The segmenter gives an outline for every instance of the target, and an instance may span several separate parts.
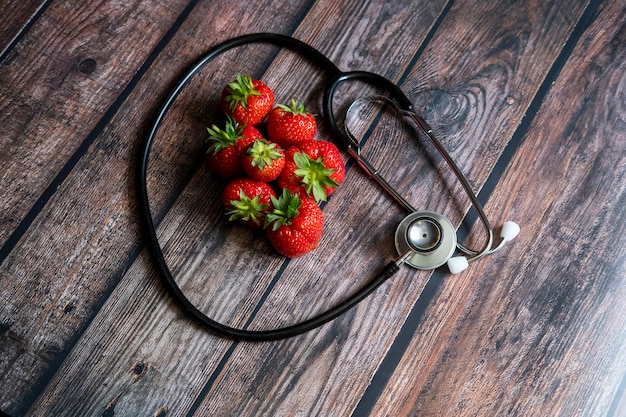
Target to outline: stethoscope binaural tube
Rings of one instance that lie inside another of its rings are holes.
[[[519,227],[513,222],[508,222],[504,225],[513,230],[509,239],[503,237],[501,242],[496,248],[492,248],[493,242],[493,230],[482,206],[467,179],[445,148],[433,133],[433,130],[424,119],[415,112],[413,104],[399,87],[384,77],[372,73],[361,71],[356,71],[340,74],[333,80],[325,91],[323,101],[323,112],[332,135],[344,144],[348,153],[356,160],[360,167],[382,187],[387,193],[410,213],[418,212],[415,208],[382,177],[374,166],[360,154],[359,144],[347,128],[345,133],[338,127],[332,104],[334,94],[340,84],[346,81],[360,80],[382,88],[389,93],[391,97],[383,96],[373,96],[373,98],[391,105],[401,115],[409,118],[425,134],[454,173],[474,207],[483,225],[487,235],[487,240],[483,248],[477,251],[468,248],[456,241],[456,235],[453,240],[452,248],[456,248],[470,257],[452,257],[449,244],[432,251],[429,255],[417,254],[409,259],[408,264],[419,269],[433,269],[447,262],[451,273],[459,273],[466,268],[468,264],[500,249],[504,243],[514,237],[519,231]],[[449,221],[437,213],[423,212],[432,222],[449,229],[448,225]],[[401,253],[405,246],[411,247],[409,239],[405,239],[405,244],[398,245],[398,234],[403,225],[401,223],[396,234],[396,246]],[[443,263],[439,262],[439,258],[444,259]],[[451,238],[446,242],[452,242]],[[517,232],[513,232],[517,228]]]
[[[237,340],[254,341],[270,341],[292,337],[309,331],[333,320],[358,304],[398,271],[400,266],[405,263],[412,264],[420,248],[439,248],[443,243],[428,243],[428,233],[433,230],[436,238],[454,236],[455,246],[475,258],[481,257],[498,249],[491,249],[492,230],[481,206],[462,173],[439,143],[426,123],[414,113],[412,103],[397,86],[387,79],[376,74],[362,71],[342,72],[324,55],[309,45],[292,37],[270,33],[262,33],[240,36],[226,41],[211,49],[194,64],[172,89],[161,106],[145,140],[141,145],[137,173],[139,215],[146,242],[158,272],[171,295],[187,315],[204,328],[219,335]],[[153,141],[166,114],[184,87],[205,65],[221,54],[231,49],[253,43],[266,43],[294,50],[323,69],[330,81],[324,93],[323,104],[324,117],[332,134],[365,171],[375,178],[387,192],[411,213],[421,213],[426,216],[408,225],[405,233],[408,238],[413,234],[418,242],[413,242],[398,249],[399,256],[388,264],[369,283],[338,305],[314,317],[293,325],[269,330],[251,330],[235,328],[218,322],[210,318],[191,303],[177,284],[168,266],[158,239],[150,207],[147,186],[148,163]],[[383,88],[391,94],[394,106],[403,114],[411,117],[428,136],[458,176],[489,233],[489,242],[484,250],[475,252],[456,244],[454,230],[451,225],[441,226],[448,220],[430,212],[419,212],[387,183],[367,161],[360,157],[358,147],[351,138],[339,130],[332,108],[332,99],[339,84],[352,80],[360,80]],[[510,226],[509,238],[515,234],[515,227]],[[419,222],[420,230],[411,230]]]
[[[433,133],[432,129],[425,120],[416,113],[410,101],[399,88],[388,89],[392,97],[382,96],[373,96],[355,100],[351,106],[362,100],[374,100],[381,101],[392,106],[399,114],[412,120],[417,127],[425,134],[454,173],[474,207],[483,225],[487,235],[487,241],[482,249],[477,251],[470,249],[455,241],[455,247],[468,256],[465,260],[457,258],[453,260],[450,269],[452,273],[457,273],[466,268],[468,264],[500,249],[507,239],[503,238],[501,243],[496,248],[492,248],[493,242],[493,230],[482,206],[467,179],[445,148]],[[358,142],[347,128],[345,134],[340,131],[333,116],[328,116],[333,134],[342,137],[344,141],[350,143],[348,151],[357,161],[362,168],[384,189],[409,212],[418,211],[396,191],[378,172],[372,164],[360,155]],[[421,269],[432,269],[433,262],[423,257],[423,264],[408,262],[411,266]],[[332,96],[325,97],[324,106],[327,112],[332,112]],[[432,254],[438,257],[448,252],[447,247]],[[430,219],[436,223],[440,222],[439,214]],[[336,85],[326,91],[333,93]],[[507,222],[513,229],[516,225],[511,222]],[[435,267],[442,266],[437,261]],[[343,82],[342,77],[336,83]],[[426,212],[427,217],[433,212]],[[451,254],[446,260],[451,259]]]

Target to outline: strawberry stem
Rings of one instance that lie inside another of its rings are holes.
[[[234,111],[237,104],[241,104],[244,109],[247,109],[247,100],[249,96],[261,96],[260,92],[253,87],[253,79],[249,76],[238,73],[235,80],[228,84],[228,90],[229,94],[224,98],[230,103],[230,111]]]
[[[219,126],[214,125],[210,128],[207,127],[208,136],[207,141],[210,145],[206,153],[216,153],[228,147],[236,144],[239,139],[243,138],[243,127],[238,124],[232,117],[228,116],[223,130],[218,127]]]
[[[327,200],[326,187],[331,188],[336,188],[338,184],[330,175],[334,173],[336,169],[327,168],[323,161],[323,155],[315,160],[311,159],[308,155],[302,152],[296,152],[293,157],[294,161],[298,168],[293,172],[298,176],[302,178],[301,183],[305,185],[305,190],[308,195],[311,196],[318,202]]]
[[[280,159],[283,155],[277,144],[268,141],[264,139],[256,139],[248,149],[247,154],[252,158],[251,163],[252,167],[257,167],[261,170],[265,169],[265,166],[271,166],[274,160]]]
[[[284,225],[291,225],[291,221],[299,215],[299,209],[301,205],[298,194],[295,194],[284,188],[282,193],[277,199],[272,195],[271,200],[274,208],[271,212],[267,213],[265,220],[264,229],[271,225],[274,232],[280,227]]]
[[[260,225],[265,213],[263,212],[268,208],[267,204],[260,203],[260,196],[257,195],[251,198],[246,195],[243,190],[239,190],[239,200],[231,200],[230,203],[233,208],[226,212],[229,221],[235,221],[240,220],[246,222],[251,221],[258,225]]]
[[[295,115],[301,115],[306,116],[308,113],[305,108],[304,104],[299,100],[292,98],[291,101],[291,106],[289,106],[282,104],[277,104],[277,106],[286,112]]]

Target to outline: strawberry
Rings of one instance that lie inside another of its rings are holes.
[[[239,124],[229,117],[223,130],[214,125],[207,129],[209,136],[207,140],[209,146],[206,159],[212,171],[224,178],[231,178],[243,173],[243,168],[241,164],[241,155],[250,144],[257,138],[262,138],[262,134],[254,127],[250,125],[243,127]]]
[[[274,103],[274,96],[272,90],[265,84],[259,80],[252,79],[250,76],[244,76],[238,73],[236,79],[229,83],[222,91],[220,103],[220,107],[225,114],[232,116],[235,120],[243,125],[256,125],[263,121],[271,110]]]
[[[282,171],[285,165],[285,157],[284,150],[279,148],[277,144],[268,141],[264,139],[256,139],[247,149],[242,158],[242,163],[244,172],[257,181],[269,182],[275,180]]]
[[[272,199],[276,197],[274,190],[267,183],[254,180],[244,177],[231,180],[226,186],[221,195],[221,200],[230,221],[237,221],[253,228],[259,228],[263,226],[265,221],[266,215],[272,208]]]
[[[301,143],[297,146],[292,146],[285,151],[286,162],[285,167],[278,178],[278,185],[282,188],[286,188],[295,193],[299,193],[314,198],[316,202],[325,201],[334,191],[339,184],[343,181],[345,173],[345,166],[338,149],[335,145],[329,142],[320,140],[314,140]]]
[[[294,194],[285,188],[279,198],[272,198],[274,209],[267,214],[264,227],[268,238],[273,247],[282,255],[292,258],[301,256],[317,248],[322,236],[324,222],[324,218],[321,210],[314,200]]]
[[[313,140],[315,135],[317,126],[314,116],[307,112],[302,102],[291,99],[291,107],[281,104],[279,104],[271,110],[268,117],[267,128],[268,138],[272,141],[277,143],[284,148],[306,141]]]

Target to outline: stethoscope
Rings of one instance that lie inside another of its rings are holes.
[[[160,109],[146,139],[139,152],[138,176],[138,202],[143,231],[157,270],[171,294],[186,314],[202,326],[217,334],[237,340],[266,341],[288,338],[316,328],[338,317],[367,297],[405,264],[418,269],[431,270],[446,264],[452,274],[456,274],[466,269],[469,264],[501,249],[505,243],[516,237],[520,230],[519,226],[511,221],[504,222],[500,232],[500,242],[494,246],[494,233],[482,206],[465,176],[433,133],[431,127],[414,110],[413,105],[397,85],[382,76],[364,71],[343,72],[323,54],[304,42],[288,36],[268,33],[246,35],[230,39],[214,47],[196,62],[172,89]],[[322,107],[323,116],[333,137],[369,176],[409,213],[401,222],[395,231],[395,245],[399,256],[391,261],[366,285],[340,304],[314,317],[297,324],[270,330],[249,330],[230,327],[210,318],[191,303],[182,291],[171,274],[158,240],[150,208],[147,190],[147,173],[149,156],[154,139],[167,112],[187,83],[208,63],[221,54],[234,48],[256,43],[266,43],[290,49],[302,55],[323,69],[329,80],[323,96]],[[360,143],[349,129],[341,130],[335,117],[332,101],[338,86],[347,81],[359,81],[368,83],[386,91],[389,96],[374,96],[358,99],[348,108],[348,112],[363,100],[379,101],[391,106],[401,116],[409,118],[428,138],[452,170],[464,189],[479,217],[487,234],[486,242],[481,250],[473,250],[458,242],[455,228],[446,217],[436,212],[416,209],[384,179],[377,169],[362,155]]]

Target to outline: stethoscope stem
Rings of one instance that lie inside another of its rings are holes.
[[[482,206],[467,179],[441,143],[434,134],[432,129],[428,123],[413,110],[413,106],[404,96],[404,107],[387,96],[371,96],[364,99],[356,99],[353,105],[361,100],[370,100],[381,101],[390,105],[401,115],[409,118],[423,132],[452,170],[469,198],[483,224],[487,234],[487,240],[483,248],[478,251],[468,248],[462,244],[457,242],[456,247],[468,257],[468,263],[473,262],[499,249],[502,245],[492,250],[493,240],[493,231]],[[346,128],[346,137],[348,141],[347,151],[356,160],[360,167],[384,189],[391,197],[410,213],[415,213],[417,210],[381,176],[376,168],[366,159],[361,155],[359,142],[348,128]]]
[[[488,237],[486,244],[481,251],[476,251],[466,248],[463,244],[457,243],[458,249],[470,256],[468,259],[468,263],[475,261],[490,253],[493,243],[493,230],[482,206],[467,179],[460,169],[434,134],[432,129],[425,120],[412,111],[401,112],[411,118],[418,127],[429,139],[454,173],[458,180],[462,185],[484,226]]]
[[[405,209],[410,212],[418,211],[415,208],[382,177],[376,168],[366,159],[361,156],[357,146],[356,150],[353,146],[350,146],[346,149],[350,156],[356,160],[360,167],[380,186],[397,202]]]
[[[413,254],[413,250],[410,248],[406,250],[399,256],[393,261],[395,265],[399,267],[407,261]]]

